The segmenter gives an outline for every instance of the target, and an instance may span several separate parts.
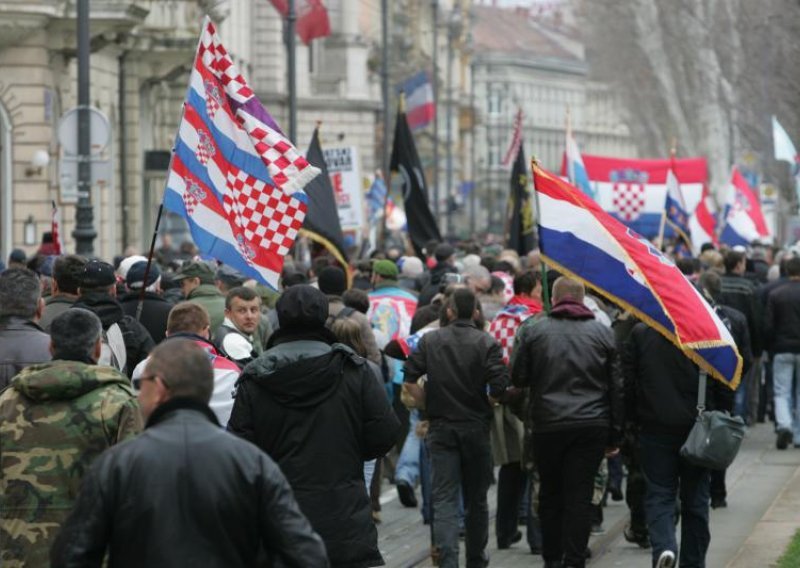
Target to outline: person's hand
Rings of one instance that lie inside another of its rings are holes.
[[[620,452],[619,448],[617,447],[612,447],[610,448],[606,448],[605,453],[605,458],[609,458],[617,456]]]

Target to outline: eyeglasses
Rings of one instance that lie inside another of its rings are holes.
[[[169,389],[169,386],[163,378],[158,375],[143,375],[139,377],[132,379],[132,384],[135,390],[141,390],[141,385],[143,381],[155,381],[156,379],[160,380],[165,387]]]

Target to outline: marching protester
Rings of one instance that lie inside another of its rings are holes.
[[[225,297],[215,285],[215,270],[207,262],[196,260],[189,260],[183,264],[173,278],[179,282],[185,299],[202,305],[208,313],[211,321],[211,329],[215,331],[222,325],[225,317]]]
[[[49,343],[53,361],[28,366],[12,379],[10,385],[0,396],[0,493],[3,497],[0,509],[0,560],[4,566],[48,566],[49,550],[72,507],[83,477],[91,464],[109,447],[133,436],[142,429],[142,418],[128,378],[113,368],[97,366],[101,348],[102,323],[94,313],[83,309],[68,309],[52,321]]]
[[[228,430],[260,447],[277,462],[296,494],[300,508],[323,539],[332,566],[377,566],[383,564],[368,495],[364,488],[364,462],[382,457],[394,443],[399,424],[368,363],[349,348],[336,343],[336,337],[325,325],[329,315],[329,299],[319,290],[309,285],[296,285],[284,291],[275,306],[280,326],[270,339],[269,348],[245,369],[239,382]]]
[[[102,567],[107,552],[110,567],[193,565],[255,567],[263,551],[289,567],[328,566],[325,547],[299,509],[287,480],[273,461],[260,450],[222,430],[207,404],[213,389],[213,374],[206,352],[189,340],[175,339],[155,348],[139,381],[139,399],[147,424],[142,435],[102,455],[85,476],[75,507],[51,551],[52,567]]]
[[[222,355],[233,361],[242,369],[264,351],[255,335],[261,320],[261,300],[257,293],[251,288],[240,286],[230,290],[225,299],[225,317],[222,324],[214,331],[213,342]]]
[[[140,261],[133,264],[126,272],[125,282],[128,292],[118,299],[126,314],[139,320],[148,332],[155,343],[160,343],[165,337],[168,315],[173,306],[161,295],[161,271],[156,263],[151,263],[145,286],[145,273],[147,269],[147,261]],[[141,314],[138,313],[140,301],[142,305]]]
[[[53,275],[51,283],[51,295],[46,299],[44,311],[38,324],[48,332],[53,319],[71,307],[78,298],[78,289],[80,285],[80,279],[87,260],[77,255],[58,256],[53,265]]]

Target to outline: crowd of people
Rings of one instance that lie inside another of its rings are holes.
[[[497,245],[428,243],[419,257],[393,247],[344,268],[323,252],[305,264],[288,257],[276,292],[214,261],[200,258],[188,243],[176,252],[166,238],[152,263],[132,251],[111,263],[70,255],[12,253],[0,275],[0,557],[3,566],[229,566],[366,567],[384,564],[378,545],[382,483],[394,483],[401,505],[420,509],[422,522],[431,526],[431,553],[440,567],[459,566],[459,538],[463,537],[468,568],[489,565],[489,487],[496,482],[495,548],[504,550],[522,541],[551,568],[585,566],[590,535],[602,529],[605,500],[625,500],[631,513],[624,538],[651,551],[653,567],[703,566],[710,540],[709,509],[727,507],[725,471],[708,471],[681,460],[679,452],[697,416],[698,367],[660,333],[587,289],[576,277],[543,267],[537,250],[523,256]],[[797,250],[754,246],[719,250],[708,244],[697,258],[674,259],[681,272],[695,284],[730,329],[744,362],[743,379],[735,392],[715,380],[707,384],[706,407],[738,414],[749,424],[774,420],[777,449],[800,447],[800,385],[794,380],[800,365],[800,257]]]

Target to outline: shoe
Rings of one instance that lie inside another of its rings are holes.
[[[522,537],[521,531],[517,531],[512,537],[510,541],[506,542],[502,542],[498,541],[498,545],[497,546],[498,550],[502,550],[509,549],[512,545],[517,543],[521,541]]]
[[[712,509],[727,508],[727,503],[726,498],[722,497],[712,497],[710,505]]]
[[[650,548],[651,544],[649,539],[649,535],[645,532],[636,531],[632,529],[630,525],[627,525],[624,530],[623,535],[626,541],[631,543],[636,544],[641,548],[646,549]]]
[[[400,502],[405,507],[412,508],[416,508],[418,504],[414,491],[414,489],[408,482],[402,481],[398,481],[396,485],[397,490]]]
[[[593,535],[597,535],[604,534],[605,531],[601,523],[593,523],[591,527],[591,531],[590,534]]]
[[[784,450],[787,448],[793,437],[793,432],[788,429],[779,429],[777,433],[776,448],[780,450]]]
[[[536,555],[541,555],[542,553],[542,548],[540,547],[530,547],[530,550],[531,554]]]
[[[656,564],[656,568],[674,568],[675,564],[676,557],[674,552],[670,550],[665,550],[660,555]]]

